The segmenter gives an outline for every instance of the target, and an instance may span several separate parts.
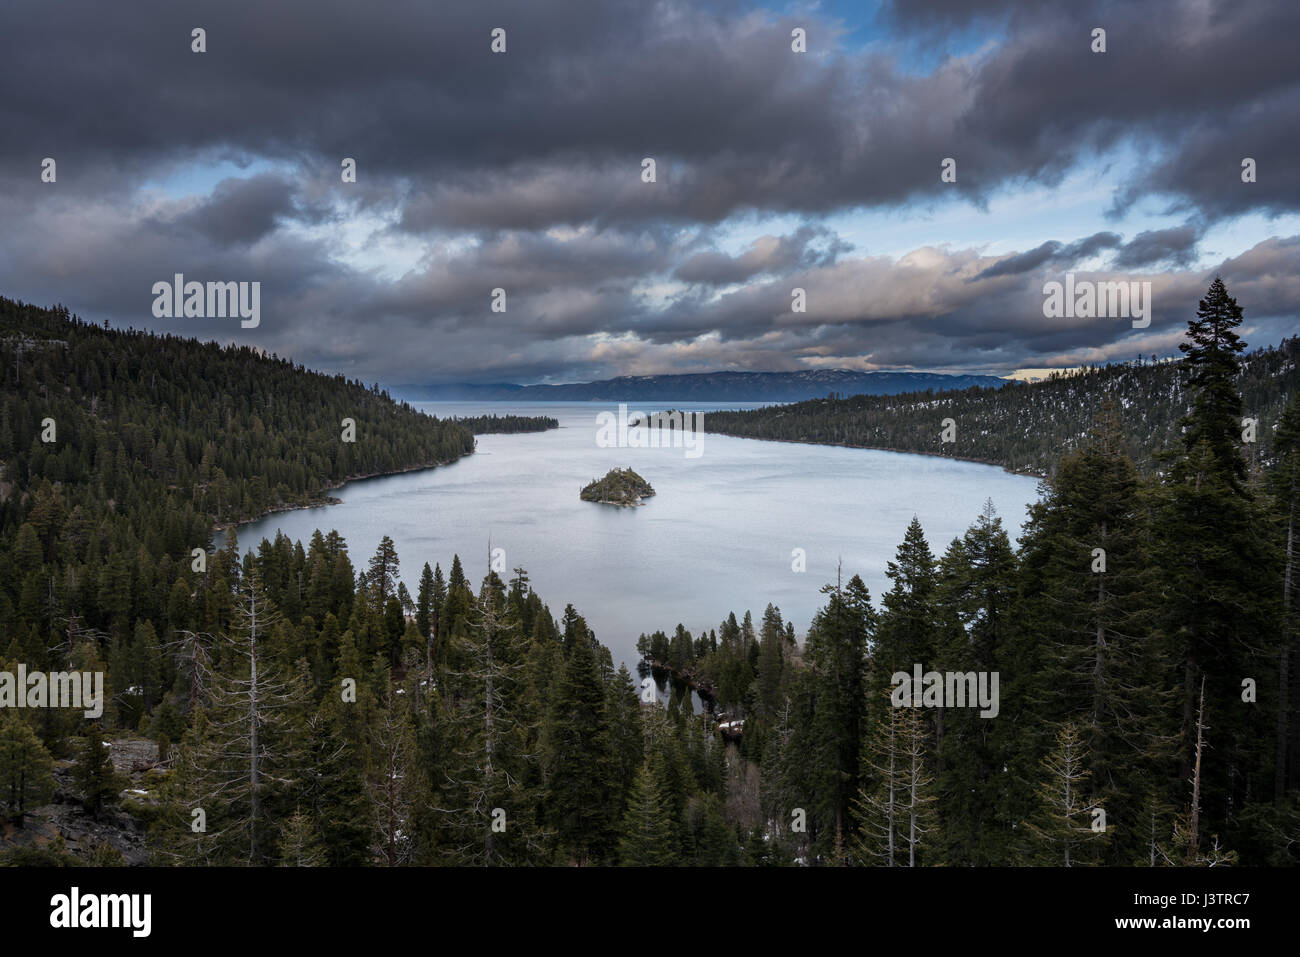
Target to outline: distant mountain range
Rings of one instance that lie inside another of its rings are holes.
[[[1009,380],[987,375],[956,375],[916,372],[866,372],[838,369],[789,372],[724,372],[620,377],[595,382],[558,385],[474,384],[397,385],[390,390],[395,396],[412,401],[443,401],[450,400],[569,401],[600,400],[604,401],[795,402],[835,395],[893,395],[930,390],[951,391],[976,387],[1002,387]]]

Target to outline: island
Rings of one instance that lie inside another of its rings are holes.
[[[625,469],[612,469],[602,479],[594,480],[581,490],[581,500],[624,507],[630,507],[644,504],[643,500],[655,494],[654,490],[648,482],[629,467]]]

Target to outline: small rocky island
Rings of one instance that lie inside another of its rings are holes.
[[[654,495],[655,491],[647,481],[629,467],[625,469],[614,469],[607,473],[602,479],[594,480],[580,491],[581,500],[624,507],[642,505],[644,499]]]

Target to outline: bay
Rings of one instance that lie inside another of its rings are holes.
[[[884,573],[913,515],[919,518],[936,555],[972,524],[989,498],[1014,540],[1037,493],[1037,479],[1010,474],[997,467],[930,456],[703,435],[698,458],[679,448],[601,448],[596,444],[598,413],[618,411],[616,403],[429,402],[414,405],[438,417],[488,414],[547,415],[558,419],[561,428],[542,433],[478,436],[476,452],[449,466],[350,482],[333,493],[343,504],[273,514],[237,528],[241,551],[280,531],[305,544],[315,529],[336,529],[347,541],[354,566],[362,567],[385,533],[394,540],[401,563],[401,576],[414,596],[422,564],[440,563],[445,575],[457,553],[475,591],[489,569],[490,549],[503,548],[507,580],[520,565],[557,619],[570,602],[620,661],[635,672],[637,636],[682,624],[694,634],[717,626],[729,613],[751,611],[757,626],[771,601],[802,637],[841,565],[844,578],[860,574],[877,604],[888,583]],[[639,508],[619,508],[580,501],[579,489],[612,468],[628,466],[646,478],[658,493]],[[701,411],[753,407],[755,403],[667,405]],[[794,571],[796,548],[805,552],[806,571]]]

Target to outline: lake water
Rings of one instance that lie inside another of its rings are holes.
[[[343,504],[275,514],[237,529],[242,551],[281,530],[305,545],[314,529],[336,529],[347,541],[354,566],[363,567],[385,533],[396,542],[403,579],[414,596],[422,564],[440,562],[445,575],[457,553],[476,592],[489,567],[489,546],[504,549],[506,570],[522,565],[555,618],[571,602],[619,661],[635,672],[637,636],[681,623],[693,633],[717,627],[729,612],[752,611],[756,625],[771,601],[802,637],[823,598],[820,587],[835,580],[837,562],[842,560],[845,579],[856,573],[867,583],[876,605],[887,582],[883,574],[914,514],[918,516],[937,555],[972,523],[990,497],[1014,541],[1036,492],[1037,480],[1008,473],[996,467],[918,455],[702,435],[699,457],[688,457],[682,448],[598,448],[597,413],[618,410],[612,403],[416,402],[416,406],[441,417],[486,414],[548,415],[559,420],[561,428],[543,433],[479,436],[476,453],[446,467],[352,482],[333,493]],[[658,493],[639,508],[621,508],[580,501],[580,488],[614,467],[632,466]],[[792,550],[805,550],[806,572],[792,571]],[[677,407],[704,411],[744,405],[689,403]]]

